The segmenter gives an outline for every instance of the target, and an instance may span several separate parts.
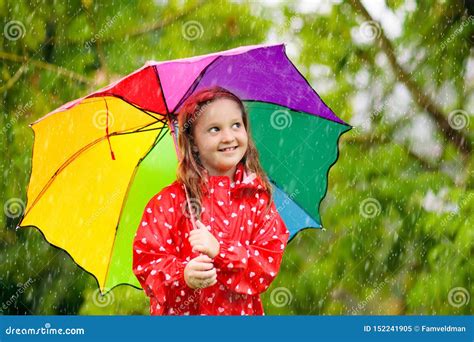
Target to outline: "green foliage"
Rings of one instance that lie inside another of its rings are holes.
[[[2,22],[20,21],[24,27],[19,40],[3,39],[0,52],[0,89],[2,96],[0,119],[0,204],[16,197],[25,203],[34,137],[28,125],[66,102],[99,88],[140,67],[148,60],[167,60],[208,53],[242,45],[264,43],[271,31],[297,45],[296,64],[336,114],[350,123],[362,113],[367,127],[356,127],[341,138],[339,159],[329,174],[329,190],[320,210],[325,230],[306,230],[297,235],[287,248],[278,278],[262,296],[267,314],[473,314],[473,299],[462,305],[453,302],[452,291],[462,287],[470,296],[474,295],[472,258],[474,250],[474,184],[472,156],[462,156],[452,143],[444,140],[437,126],[433,125],[433,140],[441,146],[439,154],[425,156],[416,149],[415,132],[406,139],[401,138],[420,116],[429,116],[426,109],[417,107],[413,92],[399,82],[377,40],[359,42],[355,39],[364,20],[348,2],[332,2],[329,12],[301,12],[295,1],[267,8],[252,1],[147,1],[104,3],[91,0],[59,2],[17,0],[0,2]],[[36,228],[15,229],[19,218],[0,215],[1,310],[6,314],[149,314],[148,301],[142,290],[120,285],[102,298],[98,293],[96,281],[64,252],[48,244]],[[472,15],[461,1],[417,1],[415,6],[407,6],[412,1],[388,0],[386,10],[404,14],[400,34],[391,40],[398,61],[418,88],[432,99],[446,114],[455,109],[468,110],[473,98],[472,75],[468,77],[468,65],[472,65]],[[390,105],[396,86],[400,86],[411,95],[404,114],[390,118],[400,104]],[[426,201],[430,192],[442,203],[437,209],[430,208]],[[368,101],[363,113],[353,106],[357,95]],[[472,124],[461,129],[472,142]],[[185,31],[191,23],[196,31]]]

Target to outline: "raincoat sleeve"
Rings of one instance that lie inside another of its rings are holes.
[[[258,294],[264,292],[269,286],[278,273],[284,250],[288,240],[289,232],[277,211],[273,202],[272,203],[269,212],[259,217],[252,236],[252,240],[244,244],[223,238],[220,247],[220,252],[214,259],[214,265],[219,268],[218,275],[218,281],[232,291],[244,294]],[[266,202],[257,209],[263,213],[267,204]]]
[[[184,280],[184,268],[187,263],[178,257],[179,249],[175,242],[172,233],[175,229],[177,207],[170,195],[176,195],[164,192],[166,189],[150,200],[145,209],[138,229],[134,239],[133,248],[133,271],[139,281],[147,296],[156,298],[161,305],[167,301],[167,295],[171,289],[176,290],[187,286]]]

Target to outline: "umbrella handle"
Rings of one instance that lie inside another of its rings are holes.
[[[178,147],[178,144],[175,130],[175,126],[172,120],[168,114],[167,116],[171,133],[174,143],[176,154],[178,158],[179,161],[181,161],[182,157],[181,153]],[[193,228],[193,230],[198,229],[195,222],[195,218],[193,213],[191,209],[191,204],[189,199],[189,195],[187,189],[188,188],[184,185],[185,194],[186,196],[186,200],[189,210],[190,215]]]

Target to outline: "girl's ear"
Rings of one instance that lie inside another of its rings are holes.
[[[192,144],[192,151],[196,153],[198,152],[198,149],[196,145]]]

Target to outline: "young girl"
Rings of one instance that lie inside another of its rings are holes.
[[[152,198],[146,207],[133,244],[133,270],[149,299],[151,315],[264,315],[263,309],[259,294],[265,291],[278,273],[283,253],[289,233],[272,200],[272,188],[260,164],[257,151],[250,135],[248,116],[241,99],[223,88],[216,87],[201,91],[188,98],[178,116],[179,132],[179,148],[182,154],[177,173],[177,180]],[[193,230],[192,214],[197,219]]]

